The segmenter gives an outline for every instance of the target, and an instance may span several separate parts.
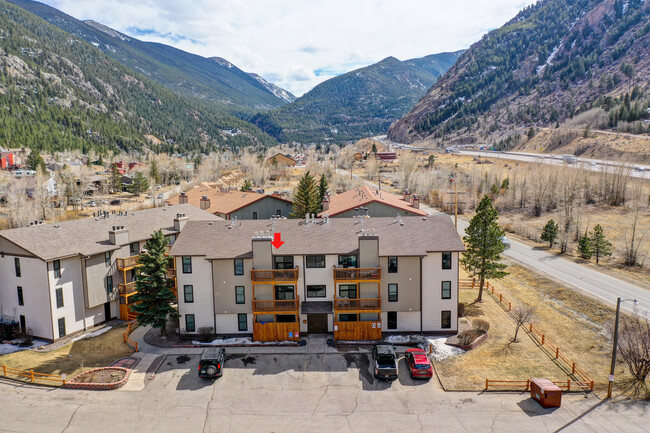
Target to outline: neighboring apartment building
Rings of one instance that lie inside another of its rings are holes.
[[[29,329],[36,337],[52,340],[87,329],[115,317],[130,319],[129,303],[135,288],[134,278],[138,255],[153,232],[159,229],[173,242],[187,220],[218,220],[220,219],[189,204],[175,207],[132,211],[52,224],[37,224],[27,227],[0,231],[0,317],[18,322],[22,329]]]
[[[318,216],[328,215],[331,217],[351,217],[361,215],[365,215],[373,217],[393,217],[398,214],[402,216],[425,216],[428,214],[423,210],[419,209],[419,199],[417,195],[411,194],[407,189],[402,196],[383,191],[365,185],[339,194],[331,196],[327,196],[323,202],[323,210]]]
[[[274,216],[288,217],[292,209],[292,202],[279,196],[250,192],[233,191],[226,189],[220,190],[206,186],[199,186],[166,201],[170,206],[188,203],[224,219],[268,219]]]
[[[263,341],[296,340],[304,333],[333,333],[335,340],[379,340],[384,332],[456,333],[457,328],[459,253],[464,251],[464,246],[448,215],[426,217],[313,219],[309,220],[274,219],[262,221],[188,222],[169,253],[176,259],[179,300],[180,327],[183,332],[195,333],[202,327],[213,327],[221,335],[252,334],[254,339]],[[284,243],[278,250],[270,243],[274,233],[280,233]]]

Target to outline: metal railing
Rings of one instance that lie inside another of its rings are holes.
[[[334,280],[379,280],[381,277],[381,267],[369,268],[333,268]]]
[[[334,309],[337,310],[349,311],[356,310],[381,310],[381,298],[334,298]]]
[[[275,312],[298,312],[299,306],[299,296],[294,300],[253,300],[253,312],[266,312],[270,313]]]
[[[292,269],[277,269],[263,270],[251,269],[251,278],[253,282],[268,282],[270,283],[280,281],[296,281],[298,278],[298,267]]]

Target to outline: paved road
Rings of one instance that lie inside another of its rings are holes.
[[[82,391],[36,387],[0,380],[0,432],[157,432],[436,432],[613,432],[646,433],[650,414],[645,403],[630,404],[603,402],[593,395],[563,395],[562,408],[544,409],[530,399],[530,393],[443,392],[437,381],[414,381],[404,374],[395,382],[378,381],[372,377],[369,354],[343,353],[336,354],[283,354],[229,355],[223,377],[213,382],[199,379],[197,373],[198,355],[169,355],[163,361],[155,376],[142,390]],[[403,359],[399,367],[406,372]]]
[[[631,302],[624,302],[621,307],[631,311],[635,308],[641,313],[650,315],[650,290],[629,283],[560,257],[541,250],[536,250],[526,244],[510,239],[511,247],[503,254],[543,274],[562,281],[574,287],[607,301],[610,305],[616,303],[617,296],[623,299],[637,299],[638,303],[637,307]],[[468,225],[468,221],[458,218],[458,230],[462,237],[465,229]],[[420,208],[432,214],[440,212],[421,203]],[[377,185],[355,175],[354,177],[373,187]],[[337,169],[340,174],[349,175],[348,171]]]

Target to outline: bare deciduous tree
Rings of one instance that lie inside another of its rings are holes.
[[[536,311],[536,307],[531,305],[516,306],[512,311],[512,316],[514,317],[516,324],[515,334],[512,342],[518,342],[517,338],[519,329],[527,322],[530,322],[533,318]]]
[[[624,261],[627,266],[635,266],[638,261],[638,252],[641,245],[648,230],[645,231],[639,235],[637,232],[638,228],[639,208],[635,207],[629,231],[629,237],[627,231],[625,237],[625,242]]]
[[[621,318],[621,324],[619,328],[618,346],[618,350],[621,357],[627,365],[630,372],[634,379],[634,387],[636,392],[645,394],[645,398],[650,397],[650,391],[645,382],[646,378],[650,375],[650,321],[647,316],[641,316],[637,311],[631,315],[623,315]]]
[[[404,153],[400,158],[400,162],[397,173],[400,185],[403,189],[411,189],[414,185],[414,177],[413,175],[416,170],[418,166],[418,161],[416,157],[410,153]]]

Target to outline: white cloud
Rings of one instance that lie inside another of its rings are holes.
[[[139,39],[164,43],[207,57],[218,56],[225,58],[244,70],[257,73],[298,95],[334,75],[393,56],[403,60],[441,52],[467,48],[490,29],[500,27],[523,7],[534,2],[529,0],[353,0],[146,0],[40,0],[79,19],[92,19]]]

